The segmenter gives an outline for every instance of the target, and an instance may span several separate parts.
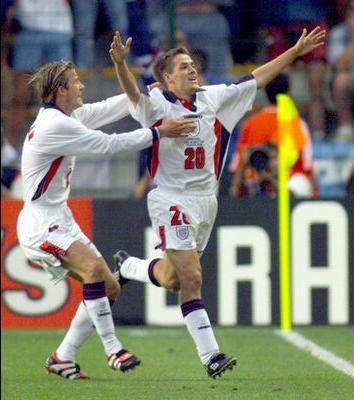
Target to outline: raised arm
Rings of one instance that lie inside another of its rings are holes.
[[[272,80],[284,69],[291,64],[296,58],[306,54],[318,47],[324,44],[325,32],[324,30],[320,30],[320,27],[317,27],[308,34],[306,29],[304,29],[297,43],[286,51],[276,58],[256,69],[252,73],[256,80],[258,88],[263,88]]]
[[[134,104],[138,103],[141,93],[135,78],[129,69],[127,65],[125,60],[128,55],[130,50],[130,46],[133,38],[129,37],[126,42],[124,46],[122,43],[120,33],[116,32],[113,38],[110,48],[109,53],[115,68],[115,70],[122,88],[129,98]]]

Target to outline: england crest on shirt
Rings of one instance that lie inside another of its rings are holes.
[[[188,114],[183,116],[183,118],[187,119],[191,119],[196,125],[196,127],[193,131],[188,134],[188,137],[195,137],[199,135],[200,131],[200,119],[203,117],[199,114]]]
[[[189,236],[189,227],[185,225],[181,226],[177,226],[176,229],[176,236],[181,240],[186,240]]]

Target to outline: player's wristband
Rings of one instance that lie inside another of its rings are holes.
[[[154,142],[160,139],[160,133],[158,129],[159,128],[153,127],[151,129],[150,127],[153,137],[153,142]]]

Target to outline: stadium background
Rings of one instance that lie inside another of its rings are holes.
[[[203,297],[213,323],[226,326],[247,325],[279,325],[279,279],[277,213],[277,204],[275,199],[250,199],[232,200],[221,197],[218,217],[208,246],[203,256]],[[353,230],[354,210],[351,200],[330,199],[293,202],[291,215],[292,237],[292,290],[293,324],[298,325],[316,324],[343,325],[354,324],[354,277]],[[67,327],[81,298],[81,286],[70,280],[54,286],[50,282],[45,272],[29,264],[25,258],[17,242],[15,227],[18,212],[23,204],[19,200],[2,200],[1,316],[2,328],[32,328]],[[154,239],[144,201],[110,200],[92,200],[88,198],[71,199],[70,204],[79,223],[95,243],[108,261],[117,249],[124,248],[140,257],[152,256]],[[137,283],[131,283],[125,287],[113,310],[117,325],[183,325],[177,296],[162,289]]]

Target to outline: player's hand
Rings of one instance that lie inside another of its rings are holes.
[[[312,30],[308,35],[305,27],[297,43],[294,46],[297,56],[301,56],[306,54],[318,47],[324,45],[324,41],[326,33],[327,32],[318,26]]]
[[[158,127],[161,137],[175,137],[188,136],[189,133],[193,132],[196,128],[196,123],[190,120],[182,119],[169,119],[171,120],[166,120],[163,124]]]
[[[130,37],[126,40],[125,46],[122,42],[121,36],[119,32],[116,32],[113,37],[109,52],[112,62],[118,64],[123,63],[130,51],[130,47],[132,42],[132,38]]]

